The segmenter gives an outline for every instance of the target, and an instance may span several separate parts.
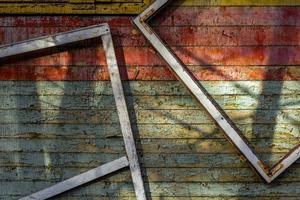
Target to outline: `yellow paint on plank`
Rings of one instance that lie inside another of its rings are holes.
[[[148,4],[149,4],[150,0],[134,0],[128,1],[122,0],[125,2],[119,1],[121,0],[115,1],[99,0],[87,1],[77,0],[59,1],[53,0],[49,3],[38,3],[37,1],[33,2],[31,0],[27,0],[20,2],[3,3],[3,0],[0,0],[0,13],[3,14],[137,14],[143,11]]]
[[[27,0],[10,0],[0,0],[0,13],[3,14],[78,14],[139,14],[150,4],[151,0],[82,0],[48,0],[46,4],[45,1]],[[300,6],[300,0],[264,0],[260,1],[256,0],[173,0],[172,5],[189,6]]]
[[[174,0],[172,4],[176,5],[189,6],[300,6],[300,0]]]

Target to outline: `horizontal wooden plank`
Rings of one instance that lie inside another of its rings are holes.
[[[300,2],[297,0],[263,0],[259,1],[251,0],[183,0],[183,1],[176,2],[178,1],[173,2],[173,5],[190,6],[295,6],[300,5]]]
[[[289,26],[300,26],[300,20],[299,7],[218,7],[182,7],[175,6],[177,7],[167,7],[164,11],[159,13],[159,16],[152,20],[150,23],[156,26],[186,26],[187,24],[191,26],[238,26],[243,25],[250,26],[278,26],[282,25]],[[72,16],[1,16],[0,25],[1,26],[32,27],[49,27],[47,26],[56,27],[68,27],[88,26],[103,23],[109,23],[110,27],[128,26],[132,27],[131,22],[134,17],[132,16]]]
[[[103,2],[99,1],[95,2],[94,1],[90,2],[73,2],[73,3],[67,2],[47,2],[43,1],[31,3],[32,2],[18,2],[16,3],[12,2],[0,3],[0,12],[4,14],[113,14],[135,14],[139,13],[148,5],[149,1],[147,0],[142,0],[138,2],[134,0],[130,2],[114,2],[116,1]]]
[[[115,138],[96,140],[98,139],[79,139],[65,140],[65,138],[49,139],[39,139],[31,138],[30,140],[26,139],[1,139],[1,143],[0,152],[44,152],[51,153],[49,152],[72,153],[116,153],[121,154],[124,150],[123,138]],[[171,152],[180,154],[213,153],[237,153],[236,148],[226,139],[143,139],[141,140],[137,140],[138,145],[137,149],[141,151],[145,154],[150,153],[162,153],[167,154]],[[286,153],[299,144],[299,139],[252,139],[249,143],[253,146],[254,151],[260,153]]]
[[[46,81],[44,80],[53,81],[109,81],[109,74],[106,66],[48,66],[21,66],[23,65],[13,66],[4,66],[0,68],[0,80],[29,80]],[[196,80],[209,81],[215,80],[220,81],[235,81],[246,80],[248,81],[255,80],[292,81],[296,81],[300,80],[299,70],[299,66],[205,66],[190,66],[189,68]],[[145,81],[149,80],[156,81],[164,81],[177,80],[177,79],[166,66],[120,66],[121,72],[121,79],[126,80]]]
[[[62,16],[54,15],[32,16],[29,15],[27,16],[21,16],[19,15],[15,16],[11,16],[5,15],[7,16],[0,16],[0,26],[9,27],[45,27],[43,28],[50,27],[62,27],[60,28],[69,27],[79,27],[95,25],[95,24],[108,23],[110,27],[115,27],[132,26],[131,21],[134,17],[130,15],[128,16],[119,16],[115,15],[111,16],[104,15],[98,16],[91,16],[61,15]]]
[[[0,124],[0,138],[15,138],[17,142],[17,138],[32,139],[77,139],[96,139],[121,138],[122,136],[120,128],[117,124],[112,125],[110,124],[21,124]],[[153,139],[157,138],[172,139],[213,139],[217,138],[220,139],[225,137],[222,131],[215,124],[154,124],[132,124],[133,132],[136,133],[138,138],[145,139]],[[254,123],[252,124],[237,124],[237,126],[241,131],[244,136],[250,140],[255,139],[296,139],[300,138],[300,132],[298,124],[264,124]]]
[[[181,182],[185,183],[190,182],[239,182],[259,182],[262,180],[250,169],[252,168],[226,168],[225,169],[219,168],[151,168],[145,170],[142,177],[150,182]],[[17,167],[17,169],[12,169],[8,167],[1,167],[0,170],[1,171],[0,180],[4,181],[7,180],[15,181],[19,180],[26,181],[54,181],[59,182],[60,180],[64,180],[90,170],[89,168],[59,168],[27,167]],[[292,167],[277,180],[277,183],[293,181],[294,182],[299,181],[300,168],[297,166]],[[128,182],[130,179],[130,173],[126,170],[118,172],[112,176],[104,177],[100,181],[112,183],[117,182]]]
[[[172,27],[167,27],[155,26],[154,29],[159,35],[164,40],[171,46],[239,46],[262,45],[266,46],[271,45],[300,45],[300,27],[288,26],[217,26],[219,27],[211,26],[185,26]],[[65,27],[32,27],[0,27],[0,32],[1,44],[6,44],[40,36],[53,34],[72,30],[74,27],[67,26]],[[132,26],[128,25],[128,26],[113,27],[111,30],[114,39],[118,41],[115,46],[147,46],[149,45],[145,38],[136,30]]]
[[[258,2],[251,0],[238,0],[240,1],[227,0],[207,1],[201,0],[197,1],[193,0],[184,0],[180,2],[175,2],[170,5],[182,5],[187,6],[185,5],[192,6],[208,6],[217,5],[221,6],[236,5],[241,5],[245,6],[250,5],[265,5],[263,6],[269,5],[273,6],[280,5],[298,5],[299,2],[296,0],[280,0],[282,1],[276,0],[265,0]],[[121,2],[130,3],[137,3],[144,2],[141,0],[89,0],[61,0],[63,1],[55,0],[47,0],[46,2],[49,4],[59,2],[63,3],[80,4],[85,4],[90,3],[90,4],[106,2],[116,2],[123,3]],[[24,3],[30,3],[45,2],[45,1],[23,0],[1,0],[0,2],[9,2],[17,4],[21,2]]]
[[[169,197],[163,196],[165,197],[159,196],[155,197],[151,196],[151,199],[155,200],[159,200],[163,198],[165,200],[183,200],[187,199],[192,200],[245,200],[250,199],[247,197],[236,196],[234,197],[190,197],[192,196]],[[280,200],[297,200],[298,197],[294,197],[288,196],[290,197],[251,197],[251,199],[256,200],[275,200],[273,199]],[[72,196],[67,194],[63,194],[55,198],[58,200],[76,200],[78,199],[80,195],[74,195]],[[85,194],[84,197],[89,199],[90,200],[99,200],[99,195],[91,195]],[[118,196],[118,199],[123,200],[134,200],[137,198],[133,196]],[[0,196],[2,198],[11,198],[12,200],[21,198],[23,196],[13,195],[15,196],[9,195],[11,196]],[[101,200],[109,200],[113,197],[111,196],[101,196]]]
[[[193,197],[189,196],[183,197],[185,196],[177,197],[169,197],[163,196],[165,197],[159,196],[155,197],[151,196],[151,200],[161,200],[162,198],[165,200],[183,200],[187,199],[192,200],[248,200],[248,197],[243,197],[239,196],[233,197]],[[275,200],[273,199],[280,200],[298,200],[297,197],[251,197],[251,199],[256,200]],[[60,200],[76,200],[80,197],[75,195],[72,196],[68,194],[64,194],[55,198],[55,199]],[[118,196],[118,200],[135,200],[136,198],[137,197],[131,196]],[[90,200],[99,200],[99,195],[93,195],[85,194],[84,197],[89,199]],[[12,200],[20,198],[24,196],[12,195],[8,196],[0,196],[0,198],[11,198]],[[101,196],[101,200],[109,200],[113,197],[109,196]]]
[[[1,13],[10,14],[66,14],[131,14],[137,14],[141,12],[150,2],[149,0],[133,0],[128,2],[120,1],[109,1],[109,4],[106,0],[104,1],[79,1],[75,0],[67,1],[41,1],[40,2],[34,1],[34,3],[28,1],[17,1],[0,2],[0,9]],[[297,0],[267,0],[256,2],[258,1],[248,0],[235,1],[233,0],[224,0],[204,1],[184,0],[186,1],[174,2],[175,6],[181,5],[182,6],[299,6],[300,4]]]
[[[62,153],[40,152],[0,152],[0,167],[10,167],[14,170],[17,167],[42,167],[61,168],[58,166],[63,166],[64,168],[73,167],[79,168],[83,167],[88,168],[94,168],[103,164],[124,156],[123,151],[121,154],[109,153],[102,154],[96,153]],[[142,168],[155,168],[159,167],[164,168],[184,168],[182,167],[191,168],[229,168],[250,167],[237,153],[231,154],[207,154],[209,153],[201,154],[174,154],[152,153],[142,154],[138,152],[140,158],[139,158]],[[271,164],[276,162],[286,154],[271,153],[265,153],[263,154],[259,153],[258,156],[263,160]],[[298,159],[293,166],[299,166],[300,162]]]
[[[246,200],[249,198],[247,197],[240,197],[242,196],[236,197],[194,197],[188,196],[184,197],[182,196],[180,197],[163,197],[164,200],[183,200],[187,199],[192,200]],[[275,200],[273,199],[280,200],[297,200],[298,197],[251,197],[251,199],[256,200]],[[79,198],[75,196],[72,197],[72,196],[63,195],[63,197],[57,197],[57,200],[74,200]],[[99,200],[99,196],[85,195],[89,200]],[[135,197],[118,197],[118,199],[123,200],[135,200]],[[151,197],[152,200],[161,200],[162,197],[161,196],[159,197]],[[101,200],[108,200],[111,198],[109,197],[101,197]]]
[[[277,196],[286,197],[299,195],[299,182],[275,184],[271,187],[263,183],[192,183],[177,183],[173,182],[172,184],[168,183],[150,183],[149,186],[152,196],[162,196],[160,197],[168,196],[211,196],[215,195],[220,196],[239,196],[239,195],[251,197],[252,196]],[[102,182],[98,182],[90,185],[89,187],[83,187],[69,192],[70,195],[82,195],[87,193],[92,194],[101,194],[103,195],[108,194],[112,197],[121,196],[134,196],[133,188],[131,183],[120,183],[106,184]],[[27,194],[34,191],[34,189],[40,188],[44,188],[54,183],[52,182],[27,182],[1,182],[0,185],[4,195],[12,194],[16,195]],[[24,187],[17,187],[17,185],[21,184],[23,183]]]
[[[251,26],[264,25],[278,25],[299,26],[299,7],[194,7],[170,7],[159,13],[159,17],[157,17],[150,22],[156,25],[158,24],[162,26],[185,26],[188,24],[191,26],[225,26],[223,25],[232,26],[247,25]],[[252,2],[258,2],[257,0]]]
[[[112,95],[111,83],[107,81],[34,81],[0,81],[0,95],[4,96],[9,95],[34,95],[45,96],[49,95],[70,96],[75,96],[79,95],[82,96]],[[300,94],[300,81],[224,81],[201,81],[201,82],[210,95],[248,95],[254,98],[258,99],[260,95],[296,95]],[[125,81],[123,82],[125,94],[128,96],[175,96],[189,96],[190,92],[178,81]]]
[[[9,123],[10,124],[34,123],[43,124],[67,124],[71,123],[72,124],[76,123],[81,124],[114,124],[118,123],[118,118],[115,110],[0,110],[0,123],[3,124]],[[130,109],[131,121],[135,123],[148,124],[201,124],[214,123],[210,116],[202,109],[195,110],[137,110],[135,113]],[[234,122],[240,124],[250,124],[254,122],[256,123],[269,124],[276,123],[299,124],[299,120],[300,110],[280,110],[276,111],[270,110],[224,110],[232,120]]]
[[[175,54],[187,65],[205,66],[220,65],[255,66],[266,65],[264,66],[277,65],[300,65],[300,58],[299,56],[300,46],[272,46],[264,47],[258,46],[256,47],[174,47]],[[19,61],[8,64],[8,66],[72,66],[76,65],[80,66],[99,65],[106,65],[104,51],[101,46],[95,47],[90,47],[84,46],[76,46],[76,48],[71,48],[60,53],[50,52],[49,55],[29,57],[21,59]],[[165,65],[164,62],[151,47],[125,47],[121,49],[116,47],[117,55],[124,55],[124,62],[119,63],[120,65],[139,66],[150,66]]]
[[[0,103],[1,101],[0,109],[38,109],[46,110],[53,109],[96,109],[116,109],[116,105],[114,103],[114,97],[105,95],[101,96],[91,94],[84,96],[26,96],[22,95],[12,96],[0,96]],[[300,103],[299,101],[300,95],[262,95],[258,97],[254,97],[249,95],[212,95],[213,99],[224,109],[229,110],[261,110],[300,109]],[[129,105],[129,109],[148,110],[152,109],[167,110],[188,110],[199,109],[200,104],[194,100],[192,96],[160,96],[127,96],[126,99]]]

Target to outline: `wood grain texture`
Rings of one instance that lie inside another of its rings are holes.
[[[171,47],[175,51],[185,64],[190,65],[190,69],[197,80],[299,80],[298,72],[299,58],[299,32],[297,23],[299,19],[299,8],[283,7],[252,7],[248,9],[232,7],[224,9],[217,8],[185,7],[178,9],[168,9],[153,22],[155,29],[159,34]],[[78,26],[90,25],[102,22],[108,22],[112,27],[112,31],[117,49],[120,66],[124,68],[121,72],[122,78],[126,80],[175,80],[175,78],[165,66],[163,62],[149,46],[143,37],[130,24],[131,17],[97,17],[47,16],[34,18],[35,17],[2,17],[0,32],[2,44],[18,41],[38,36],[56,33],[73,29]],[[108,73],[106,69],[104,55],[101,45],[94,45],[90,41],[75,47],[58,49],[50,53],[22,58],[17,62],[2,64],[0,80],[108,80]]]
[[[79,15],[94,14],[138,14],[143,11],[144,8],[150,4],[150,0],[132,0],[128,1],[122,0],[113,1],[103,0],[62,0],[64,1],[52,0],[42,1],[24,0],[20,1],[14,0],[6,1],[8,0],[0,0],[0,12],[4,14],[75,14]],[[191,7],[212,6],[298,6],[300,5],[299,1],[295,0],[265,0],[261,1],[247,0],[208,0],[210,1],[202,0],[174,0],[171,5],[176,6],[187,6]]]
[[[7,2],[3,1],[0,1],[0,12],[4,14],[78,14],[125,14],[136,14],[140,12],[149,4],[150,0],[136,0],[124,1],[120,0],[116,1],[87,0],[82,0],[50,1],[29,1],[11,1]]]
[[[249,166],[226,139],[222,132],[171,73],[157,54],[130,23],[134,16],[86,15],[15,16],[3,15],[0,19],[0,43],[5,44],[44,35],[51,34],[91,25],[108,22],[111,27],[124,85],[124,90],[146,187],[146,195],[155,200],[295,200],[299,199],[300,165],[299,160],[273,184],[267,185],[251,170]],[[187,1],[171,6],[152,20],[152,26],[180,57],[206,89],[226,111],[266,164],[274,164],[290,149],[299,142],[299,106],[300,84],[299,78],[300,10],[299,6],[262,6],[273,1],[248,2],[248,6],[241,6],[243,1],[234,1],[235,5],[222,7],[216,6],[217,1],[206,1],[210,6],[202,6],[200,1]],[[0,199],[17,199],[29,193],[34,192],[115,159],[124,155],[124,148],[111,88],[102,45],[94,45],[95,40],[37,55],[32,55],[1,63],[0,72]],[[126,170],[54,198],[71,200],[84,199],[107,199],[134,200],[134,192],[129,171]],[[286,4],[286,0],[278,3]]]

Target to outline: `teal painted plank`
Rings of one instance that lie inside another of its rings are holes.
[[[243,182],[258,182],[262,180],[249,168],[228,168],[224,169],[220,168],[150,168],[144,170],[143,176],[150,182],[168,182],[175,181],[179,183],[182,182],[236,182],[234,181]],[[23,181],[28,181],[32,180],[39,181],[61,181],[82,173],[88,171],[90,168],[54,168],[32,167],[20,167],[13,169],[6,167],[4,168],[0,168],[0,180]],[[276,182],[291,182],[300,181],[300,168],[292,167],[279,178]],[[125,170],[111,176],[105,177],[101,180],[113,183],[114,182],[127,182],[131,177],[127,170]]]
[[[189,196],[183,197],[185,196],[177,197],[173,197],[175,196],[169,197],[156,196],[156,197],[151,196],[151,200],[187,200],[185,199],[192,200],[249,200],[249,197],[240,197],[242,196],[236,197],[193,197]],[[251,197],[252,200],[299,200],[299,198],[297,197]],[[56,197],[55,196],[55,200],[79,200],[77,199],[83,196],[83,195],[72,196],[68,194],[63,194],[63,195]],[[84,194],[84,198],[85,198],[89,200],[99,200],[99,195],[94,195]],[[121,200],[136,200],[136,197],[120,196],[114,199]],[[8,196],[0,196],[0,198],[6,199],[9,198],[13,200],[14,199],[18,199],[22,197],[17,195],[11,196],[12,195]],[[102,197],[101,195],[101,200],[111,200],[113,196],[108,196]]]
[[[23,138],[30,139],[34,138],[38,139],[57,139],[61,138],[68,139],[94,139],[117,138],[121,138],[122,136],[120,128],[117,124],[0,124],[0,138]],[[133,131],[137,137],[146,139],[157,138],[203,139],[225,138],[223,132],[214,124],[209,123],[207,124],[137,124],[133,124]],[[300,127],[296,124],[264,124],[255,123],[251,124],[236,124],[246,138],[250,139],[261,138],[269,138],[274,139],[278,138],[289,139],[293,138],[296,139],[300,137]]]
[[[146,168],[143,175],[149,182],[184,182],[234,182],[259,182],[262,180],[248,167],[244,168],[171,168]],[[0,167],[0,180],[5,181],[5,180],[18,181],[29,181],[33,180],[38,181],[54,181],[58,182],[90,170],[90,168],[78,168],[70,167],[66,168],[24,167],[18,167],[15,169],[8,167]],[[280,182],[300,181],[300,167],[292,167],[275,181]],[[118,172],[112,176],[104,177],[101,181],[111,182],[109,183],[118,182],[126,182],[131,178],[130,173],[126,170]]]
[[[185,199],[192,200],[249,200],[249,198],[247,197],[193,197],[189,196],[183,197],[163,197],[159,196],[161,197],[151,197],[152,200],[187,200]],[[299,200],[299,198],[297,197],[251,197],[252,200]],[[65,195],[63,197],[59,197],[55,200],[78,200],[78,197],[74,196],[73,197]],[[86,198],[90,200],[99,200],[99,196],[97,196],[85,195]],[[135,200],[135,197],[119,197],[116,199],[121,200]],[[111,200],[111,197],[101,197],[101,200]]]
[[[121,154],[124,150],[124,146],[122,138],[100,139],[79,139],[65,140],[64,138],[56,139],[33,139],[1,139],[0,151],[5,152],[5,151],[12,152],[44,152],[46,153],[53,152],[70,153],[68,152],[77,153],[117,153]],[[199,153],[237,153],[237,151],[233,145],[226,139],[143,139],[138,141],[139,144],[137,148],[138,150],[143,151],[144,154],[149,153],[180,153],[178,154],[188,153],[192,154]],[[299,140],[291,139],[252,139],[250,142],[256,152],[265,153],[286,153],[300,143]]]
[[[298,182],[274,184],[272,185],[268,185],[264,183],[178,183],[172,182],[174,183],[150,183],[149,186],[151,192],[151,196],[200,196],[239,196],[237,195],[246,196],[279,196],[283,197],[300,195],[300,183]],[[101,182],[97,182],[86,187],[82,187],[71,191],[67,194],[72,195],[97,194],[101,196],[108,195],[113,197],[120,196],[134,196],[133,189],[131,183],[115,183],[109,184]],[[41,189],[51,185],[54,182],[0,182],[0,191],[2,195],[7,195],[11,194],[18,195],[30,193],[37,189]],[[20,183],[24,187],[19,187]]]
[[[112,92],[110,82],[106,81],[28,81],[0,81],[0,95],[11,95],[15,94],[30,95],[36,94],[43,95],[86,95],[90,94],[99,95],[112,95]],[[238,95],[249,95],[257,98],[263,91],[263,94],[300,94],[300,81],[282,81],[284,82],[276,81],[200,81],[211,95],[222,95],[227,94]],[[125,81],[124,86],[125,94],[128,95],[132,94],[135,95],[190,95],[187,89],[178,81]]]
[[[118,123],[118,117],[115,110],[0,110],[0,121],[2,124],[9,123],[34,123],[49,124],[47,123],[64,124],[74,123],[83,124],[113,124]],[[134,113],[131,109],[131,121],[144,124],[163,124],[167,123],[174,124],[193,124],[214,123],[210,116],[203,110],[138,110]],[[288,123],[299,124],[300,114],[300,110],[280,110],[275,113],[271,110],[224,110],[235,123],[245,124],[254,122],[259,123]]]
[[[13,167],[12,168],[24,166],[31,167],[62,167],[66,168],[75,166],[78,167],[94,168],[102,164],[118,158],[125,154],[116,154],[78,153],[58,153],[36,152],[30,152],[26,153],[22,152],[0,152],[0,166],[3,167]],[[142,168],[153,168],[162,167],[166,168],[173,167],[189,167],[193,168],[198,167],[232,168],[239,167],[249,167],[249,165],[239,158],[240,158],[238,154],[221,154],[223,153],[215,154],[166,154],[160,153],[156,154],[150,153],[140,156],[140,161]],[[273,163],[279,160],[284,154],[272,153],[274,154],[257,154],[264,160],[268,160]],[[300,160],[299,160],[292,166],[299,166]]]
[[[20,95],[0,96],[0,109],[89,109],[116,109],[113,96],[100,95],[88,94],[90,95],[71,96],[43,95],[45,96]],[[213,98],[223,109],[243,110],[248,109],[272,109],[276,110],[281,109],[300,109],[300,95],[261,95],[258,97],[253,97],[249,95],[214,95]],[[202,107],[190,96],[127,96],[126,99],[130,109],[197,109]]]

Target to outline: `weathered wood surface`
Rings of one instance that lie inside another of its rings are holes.
[[[108,22],[112,28],[122,77],[125,81],[124,87],[146,187],[147,196],[152,196],[153,200],[245,200],[250,198],[256,200],[299,200],[300,164],[299,160],[272,185],[267,187],[240,157],[221,131],[195,101],[186,90],[167,69],[162,61],[131,24],[132,16],[0,16],[0,43],[5,44],[35,37],[74,29],[74,28]],[[47,55],[41,55],[1,64],[0,72],[0,149],[0,199],[16,199],[29,193],[34,192],[115,159],[124,155],[124,148],[103,51],[101,45],[93,45],[92,41],[74,47],[54,50]],[[300,82],[299,76],[300,7],[255,7],[207,7],[188,5],[186,0],[185,6],[169,7],[152,21],[155,30],[176,51],[207,90],[227,112],[264,161],[268,164],[274,163],[299,141],[300,136],[299,119],[299,108]],[[134,191],[132,185],[128,180],[131,174],[127,170],[119,174],[115,174],[102,181],[91,184],[65,194],[56,199],[134,199]]]
[[[25,197],[23,197],[19,200],[26,200],[37,199],[41,200],[48,199],[55,196],[75,188],[95,180],[101,177],[105,176],[109,174],[117,171],[129,165],[127,158],[125,156],[123,157],[105,164],[91,170],[85,172],[78,175],[73,176],[73,177],[58,183],[52,186],[39,191]]]
[[[135,14],[141,12],[145,6],[147,6],[150,0],[118,0],[116,1],[98,0],[49,0],[45,1],[41,0],[36,1],[32,0],[21,0],[23,1],[16,0],[12,0],[8,1],[4,0],[0,0],[0,12],[7,14],[112,14],[110,13],[119,14]]]
[[[144,8],[150,4],[151,0],[112,0],[114,1],[106,0],[49,0],[45,1],[41,0],[35,1],[37,0],[0,0],[0,12],[4,14],[78,14],[138,14],[145,9]],[[299,6],[300,2],[297,0],[265,0],[261,1],[245,0],[180,0],[174,0],[174,2],[170,5],[175,6],[185,6],[189,7],[204,6]]]

